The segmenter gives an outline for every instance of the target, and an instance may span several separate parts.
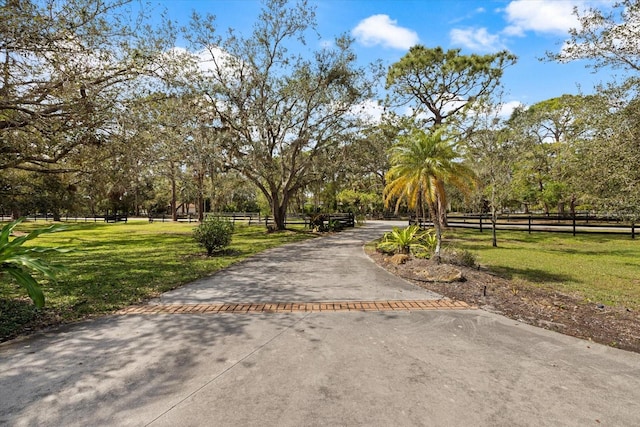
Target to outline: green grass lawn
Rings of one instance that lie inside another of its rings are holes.
[[[198,246],[192,237],[192,231],[197,224],[129,222],[114,224],[96,223],[69,225],[70,229],[62,232],[43,235],[32,241],[32,245],[54,247],[74,248],[73,252],[52,254],[47,258],[65,265],[69,271],[58,275],[57,283],[51,283],[44,279],[40,281],[45,294],[46,306],[42,311],[35,310],[25,291],[5,275],[0,277],[0,341],[17,334],[22,330],[62,321],[66,322],[111,312],[129,305],[135,304],[214,272],[242,259],[271,247],[308,238],[312,234],[292,231],[268,234],[263,226],[237,225],[231,246],[221,255],[206,258],[206,250]],[[25,231],[44,226],[43,223],[22,223],[16,230]]]
[[[585,301],[630,308],[634,310],[640,310],[640,239],[633,240],[628,236],[585,234],[574,236],[562,233],[532,233],[508,231],[498,231],[498,248],[491,247],[491,232],[486,230],[482,234],[477,230],[458,230],[449,230],[446,236],[448,241],[475,254],[480,264],[489,268],[492,272],[515,281],[555,289],[561,292],[580,295]]]

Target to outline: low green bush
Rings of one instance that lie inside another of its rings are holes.
[[[234,224],[228,220],[216,217],[208,217],[195,229],[193,234],[196,241],[207,250],[207,255],[210,256],[215,252],[223,249],[230,245],[234,229]]]
[[[445,247],[447,248],[443,248],[441,255],[441,262],[456,265],[470,267],[475,267],[477,262],[476,256],[468,250],[449,247]]]
[[[394,254],[399,253],[408,255],[412,253],[425,257],[427,253],[429,257],[435,246],[436,240],[431,230],[423,231],[416,225],[412,225],[402,229],[395,226],[391,232],[386,233],[383,237],[381,242],[377,245],[377,249],[384,253]]]

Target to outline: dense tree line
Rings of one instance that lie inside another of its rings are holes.
[[[635,220],[640,212],[640,137],[638,79],[640,53],[635,36],[640,14],[638,1],[627,0],[615,5],[608,15],[597,9],[575,12],[581,24],[559,53],[549,53],[549,61],[591,60],[596,72],[607,67],[621,68],[626,78],[598,88],[595,95],[565,95],[516,109],[508,119],[499,116],[502,75],[517,59],[507,51],[489,55],[465,55],[460,51],[416,46],[388,69],[358,66],[350,35],[337,36],[333,44],[314,51],[301,42],[315,32],[314,9],[303,1],[266,0],[252,33],[220,32],[213,17],[195,15],[184,29],[167,20],[156,28],[127,0],[7,0],[0,9],[0,211],[16,216],[32,213],[99,215],[108,209],[138,214],[163,213],[176,217],[190,207],[198,212],[225,210],[262,210],[275,218],[278,229],[284,227],[284,216],[290,211],[349,210],[363,214],[383,211],[428,214],[440,225],[446,225],[446,210],[489,211],[494,217],[503,210],[569,212],[586,209],[619,214]],[[364,113],[367,103],[379,96],[372,89],[386,82],[385,114],[380,121],[369,120]],[[405,155],[412,150],[423,160],[420,165],[411,165]],[[178,34],[189,42],[185,49],[175,47]],[[410,117],[396,115],[400,105],[414,114]],[[428,161],[436,161],[438,167],[428,168]]]

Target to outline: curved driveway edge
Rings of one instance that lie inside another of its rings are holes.
[[[414,285],[403,279],[391,274],[373,262],[363,251],[364,244],[380,236],[391,227],[389,223],[373,221],[362,228],[350,229],[332,235],[290,244],[267,250],[193,283],[166,293],[152,303],[172,304],[253,303],[274,303],[283,302],[300,303],[334,301],[418,300],[441,299],[440,295]]]
[[[523,324],[482,310],[387,311],[259,313],[248,315],[169,314],[113,316],[84,322],[0,345],[0,425],[15,426],[364,426],[583,426],[587,425],[640,426],[640,355],[615,349]],[[294,278],[294,266],[287,267],[281,277],[274,259],[263,257],[238,264],[231,275],[219,274],[195,284],[185,293],[171,293],[161,298],[183,304],[198,300],[210,304],[232,297],[247,298],[252,290],[264,297],[287,296],[287,300],[319,298],[325,286],[334,298],[379,300],[413,293],[406,282],[393,280],[372,262],[366,267],[360,243],[383,230],[384,225],[370,223],[366,228],[299,245],[272,254],[283,259],[294,252],[309,259],[334,260],[343,282],[362,291],[362,298],[352,289],[341,289],[331,273],[318,268],[301,280]],[[251,280],[238,281],[244,269]]]

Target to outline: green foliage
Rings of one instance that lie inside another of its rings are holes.
[[[48,326],[112,312],[132,304],[137,304],[217,271],[254,254],[279,245],[311,238],[312,234],[299,231],[288,231],[281,233],[265,233],[264,225],[251,226],[236,224],[232,245],[219,256],[209,257],[197,255],[198,245],[192,237],[194,225],[186,223],[130,221],[126,223],[111,224],[97,223],[79,224],[68,230],[43,236],[38,239],[38,244],[47,247],[75,248],[67,253],[55,254],[57,260],[66,266],[68,271],[58,275],[58,285],[50,286],[44,279],[41,284],[46,296],[46,306],[38,311],[22,297],[22,289],[9,282],[0,281],[0,342],[18,335],[26,328],[32,331],[44,326]],[[36,228],[34,223],[22,223],[18,230],[27,231]]]
[[[392,231],[387,233],[383,236],[382,240],[377,246],[378,250],[385,253],[394,253],[409,254],[412,252],[421,252],[430,251],[435,247],[436,241],[436,236],[430,231],[421,231],[418,225],[412,225],[402,229],[394,227]]]
[[[420,217],[425,218],[424,205],[428,206],[434,224],[437,240],[435,255],[439,255],[441,240],[441,229],[447,203],[445,183],[465,191],[475,185],[475,176],[473,171],[465,165],[456,161],[458,155],[452,141],[443,138],[443,128],[437,129],[431,133],[427,133],[420,129],[414,127],[409,134],[401,136],[390,151],[390,162],[392,167],[387,174],[387,183],[384,197],[385,203],[388,207],[393,200],[396,204],[396,209],[401,201],[406,199],[409,208],[415,208]]]
[[[325,214],[311,214],[309,218],[309,227],[310,227],[312,231],[316,231],[321,232],[327,231],[325,224],[326,216]]]
[[[25,235],[11,239],[10,237],[17,225],[21,223],[24,218],[5,224],[0,233],[0,273],[6,273],[13,277],[26,291],[36,306],[41,309],[45,304],[44,293],[30,272],[34,271],[43,274],[48,278],[55,281],[55,273],[66,270],[62,265],[46,262],[40,255],[48,252],[67,252],[68,250],[58,248],[28,247],[22,245],[27,242],[34,239],[42,234],[60,231],[64,228],[57,225],[36,229]]]
[[[640,275],[640,246],[638,241],[625,236],[614,236],[595,234],[583,234],[575,237],[565,233],[548,233],[542,232],[530,234],[520,231],[499,230],[501,244],[499,248],[491,247],[491,233],[480,233],[476,230],[456,229],[447,232],[450,240],[455,242],[456,250],[467,249],[477,256],[478,263],[493,273],[514,281],[515,284],[522,283],[583,297],[585,303],[596,302],[615,307],[628,308],[635,311],[640,309],[640,287],[637,282]]]
[[[331,219],[328,223],[327,226],[330,232],[331,231],[340,231],[343,229],[342,225],[339,221]]]
[[[341,206],[340,210],[344,212],[351,212],[355,214],[361,214],[372,213],[376,211],[376,209],[380,210],[382,203],[382,199],[380,194],[376,192],[370,192],[358,191],[351,189],[345,189],[336,194],[336,200]]]
[[[577,60],[589,60],[588,65],[595,70],[606,69],[620,69],[637,73],[640,69],[640,60],[637,47],[637,23],[640,10],[640,3],[636,0],[622,0],[602,3],[601,9],[591,7],[581,13],[577,7],[573,12],[577,21],[575,27],[569,31],[570,38],[562,44],[562,48],[558,53],[548,52],[547,55],[549,59],[564,63]]]
[[[476,267],[476,257],[473,253],[466,249],[448,247],[443,249],[441,257],[441,261],[444,263],[463,266],[470,267]]]
[[[460,49],[453,49],[445,51],[440,47],[430,48],[421,45],[417,45],[410,48],[408,53],[390,67],[387,75],[386,86],[391,92],[392,102],[403,105],[411,102],[416,115],[424,114],[428,116],[428,120],[437,125],[453,121],[474,108],[475,102],[489,96],[498,85],[506,67],[516,62],[516,57],[506,51],[485,55],[462,55]]]
[[[373,96],[374,81],[367,69],[359,65],[352,48],[353,40],[347,36],[338,37],[330,47],[325,47],[305,57],[298,55],[292,47],[305,43],[305,36],[315,32],[315,7],[307,2],[291,3],[279,0],[265,1],[251,34],[230,33],[228,38],[217,36],[214,18],[195,15],[184,35],[192,44],[192,50],[209,52],[214,56],[208,59],[222,65],[196,83],[215,101],[206,106],[212,117],[227,133],[227,147],[219,153],[228,156],[224,163],[246,177],[258,187],[268,202],[276,229],[284,231],[287,209],[300,189],[314,182],[323,182],[328,164],[325,160],[339,148],[346,135],[359,129],[359,122],[352,109]],[[213,44],[229,54],[221,62],[211,48]]]
[[[313,231],[324,232],[335,232],[342,231],[344,228],[343,224],[339,221],[335,219],[332,219],[330,215],[324,214],[311,214],[309,218],[309,226]]]
[[[195,229],[193,234],[196,241],[207,250],[208,257],[210,256],[215,252],[225,248],[230,245],[235,226],[231,221],[216,217],[208,217]]]

